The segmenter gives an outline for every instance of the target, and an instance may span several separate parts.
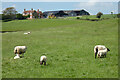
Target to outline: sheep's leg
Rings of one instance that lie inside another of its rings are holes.
[[[46,65],[46,62],[44,62],[44,65]]]
[[[100,59],[102,57],[102,53],[100,53]]]
[[[106,53],[104,56],[106,57]]]
[[[18,54],[16,54],[16,56],[21,56]]]
[[[100,54],[98,54],[98,58],[100,58]]]

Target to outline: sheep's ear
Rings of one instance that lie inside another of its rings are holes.
[[[107,47],[107,51],[110,51],[109,47],[108,49]]]

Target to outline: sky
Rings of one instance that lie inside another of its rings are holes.
[[[73,0],[75,1],[69,0],[70,1],[65,0],[62,2],[58,0],[60,2],[58,2],[54,0],[50,1],[51,0],[46,0],[42,1],[42,0],[37,1],[39,0],[34,0],[34,3],[33,0],[19,0],[21,1],[17,0],[3,0],[2,3],[2,7],[1,11],[8,7],[15,7],[18,12],[18,13],[22,13],[24,9],[28,10],[32,10],[30,9],[33,8],[35,10],[39,9],[40,10],[43,12],[46,11],[50,11],[54,10],[52,11],[59,10],[79,10],[83,9],[87,11],[92,15],[96,15],[98,12],[102,12],[104,14],[110,14],[111,12],[111,11],[115,13],[116,15],[118,12],[118,0],[109,0],[109,3],[108,0],[83,0],[85,1],[81,0],[82,1],[76,0],[77,1]],[[65,1],[67,2],[64,2]]]

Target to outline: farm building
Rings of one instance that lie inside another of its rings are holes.
[[[69,15],[63,12],[65,11],[60,10],[62,11],[48,11],[43,13],[43,16],[46,18],[48,18],[48,16],[53,15],[57,17],[62,17],[67,16]]]
[[[25,16],[26,16],[30,15],[29,19],[36,18],[42,18],[43,17],[43,13],[41,11],[40,12],[38,8],[37,12],[35,9],[34,11],[32,7],[31,10],[28,10],[24,9],[24,11],[22,15]]]
[[[83,10],[68,10],[64,11],[66,13],[70,16],[79,16],[86,15],[90,15],[87,11]]]
[[[50,15],[52,15],[50,14],[57,16],[55,17],[59,17],[72,16],[79,16],[86,15],[90,15],[87,11],[83,10],[61,10],[59,11],[49,11],[43,12],[43,16],[46,18]]]

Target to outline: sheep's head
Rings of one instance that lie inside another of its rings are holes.
[[[40,61],[40,65],[44,64],[42,63],[44,62]]]
[[[14,54],[17,54],[17,48],[14,52]]]

